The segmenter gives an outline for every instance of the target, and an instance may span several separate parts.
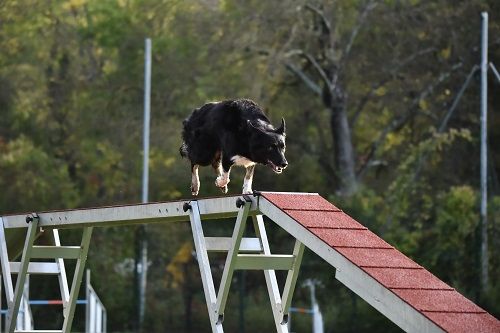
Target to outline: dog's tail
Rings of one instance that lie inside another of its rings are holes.
[[[186,158],[188,157],[188,147],[186,143],[184,142],[182,142],[182,144],[180,148],[179,147],[179,152],[181,156],[181,157]]]

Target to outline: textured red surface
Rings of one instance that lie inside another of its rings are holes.
[[[424,269],[390,268],[363,268],[365,271],[387,288],[420,289],[433,289],[454,290],[452,288],[429,272]]]
[[[425,312],[424,314],[429,318],[440,325],[443,329],[449,332],[464,333],[487,333],[500,332],[500,322],[494,317],[487,313],[483,313],[479,314],[475,313],[461,313]]]
[[[393,289],[393,292],[409,303],[415,308],[420,311],[439,312],[455,312],[478,313],[485,313],[485,311],[475,304],[454,290],[439,290],[405,289]]]
[[[359,267],[375,280],[432,321],[447,332],[479,332],[500,333],[500,322],[492,316],[400,252],[323,198],[318,195],[311,195],[283,193],[265,193],[261,195],[281,210],[355,265]]]
[[[366,267],[381,267],[388,268],[392,267],[399,268],[422,268],[420,266],[397,250],[393,248],[389,249],[359,248],[337,248],[336,250],[339,252],[356,265],[363,268]]]
[[[343,212],[318,211],[288,210],[284,211],[296,220],[301,222],[305,227],[312,228],[316,228],[347,229],[367,229],[362,225],[353,219],[348,215]]]
[[[329,202],[325,199],[316,194],[299,194],[287,195],[280,193],[276,193],[268,192],[262,194],[265,198],[274,203],[274,204],[282,209],[297,210],[326,211],[340,211],[340,209],[336,207]]]
[[[393,248],[389,244],[384,241],[368,230],[339,229],[315,228],[309,228],[313,233],[325,242],[332,247],[347,247],[380,248]]]

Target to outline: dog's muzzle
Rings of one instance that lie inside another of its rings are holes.
[[[268,161],[268,166],[271,167],[274,172],[278,174],[282,173],[285,168],[287,167],[288,163],[286,161],[284,162],[280,165],[279,166],[275,164],[271,161]]]

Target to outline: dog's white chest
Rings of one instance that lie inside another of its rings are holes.
[[[236,155],[231,158],[231,159],[234,164],[238,166],[244,166],[245,168],[255,165],[256,163],[250,160],[245,157],[238,155]]]

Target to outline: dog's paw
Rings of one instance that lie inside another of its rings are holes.
[[[242,193],[243,194],[253,194],[253,192],[251,188],[243,188]]]
[[[227,194],[228,190],[228,186],[226,186],[228,185],[224,186],[220,188],[223,194]]]
[[[230,182],[229,178],[227,178],[222,175],[220,176],[218,176],[215,181],[215,185],[220,188],[226,187],[227,188],[227,184]],[[227,189],[226,190],[227,193]]]
[[[192,185],[191,188],[191,192],[193,196],[197,196],[199,192],[199,184],[198,186]]]

